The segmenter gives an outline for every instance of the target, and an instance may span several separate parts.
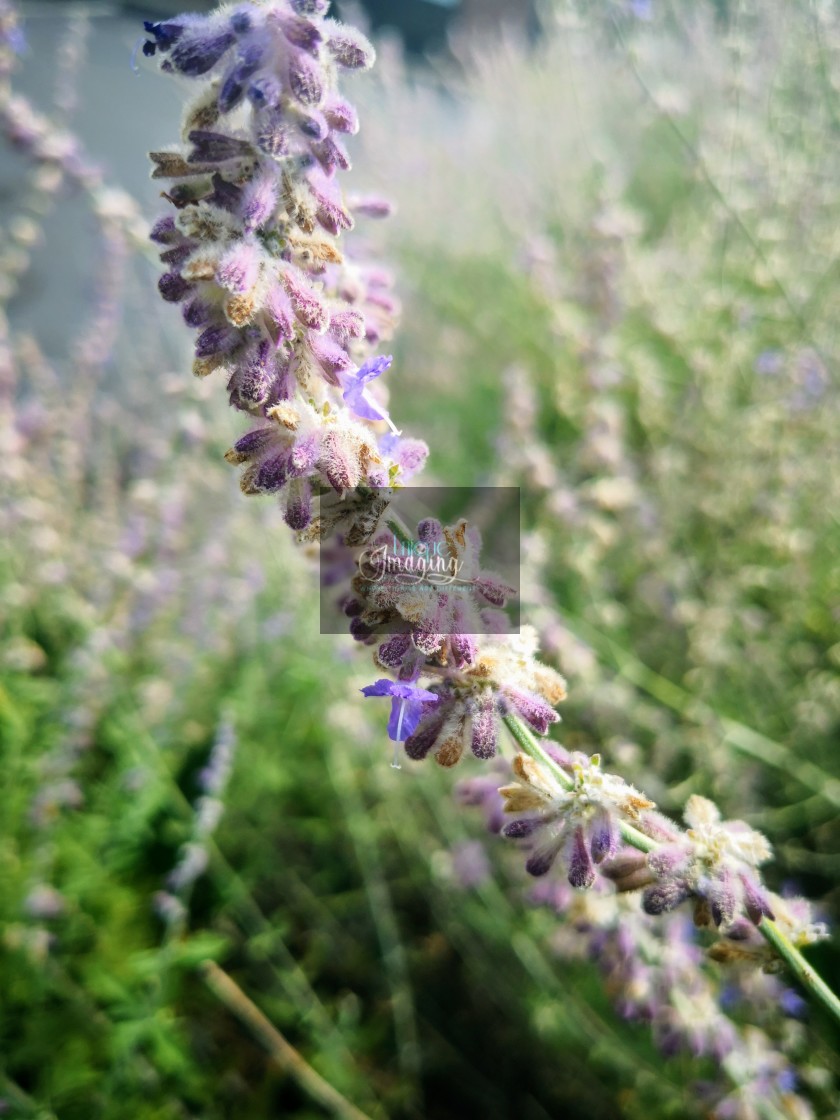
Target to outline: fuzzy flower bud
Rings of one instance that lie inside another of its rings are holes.
[[[744,914],[757,926],[764,917],[774,917],[769,895],[763,886],[756,869],[771,856],[771,849],[765,837],[741,821],[722,821],[720,812],[711,801],[694,794],[688,802],[684,816],[689,827],[683,837],[652,852],[647,862],[657,881],[645,890],[642,902],[649,913],[660,913],[671,910],[691,896],[707,905],[710,922],[715,926],[729,926],[739,914]],[[696,909],[696,918],[702,924],[707,924],[703,907]]]
[[[598,754],[588,757],[576,752],[560,763],[572,779],[571,788],[565,788],[551,773],[527,756],[519,755],[514,761],[513,769],[518,781],[499,789],[505,801],[505,812],[516,816],[502,831],[507,837],[527,840],[531,850],[526,863],[526,871],[535,876],[544,875],[560,855],[571,886],[589,888],[595,881],[596,867],[612,857],[617,852],[620,820],[637,821],[641,812],[654,804],[619,778],[602,771]]]

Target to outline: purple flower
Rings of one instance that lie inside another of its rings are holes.
[[[774,376],[782,372],[784,365],[784,355],[780,350],[769,349],[763,351],[756,357],[753,368],[757,374],[764,376]]]
[[[392,356],[380,356],[368,360],[356,371],[345,375],[343,381],[345,388],[343,395],[344,400],[356,415],[367,420],[385,420],[396,434],[400,434],[396,429],[386,410],[376,403],[367,393],[367,384],[376,379],[389,368],[393,360]]]
[[[144,44],[143,51],[147,57],[152,57],[157,50],[166,51],[183,36],[184,24],[173,21],[165,22],[159,22],[144,20],[144,28],[147,33],[154,36],[154,41],[150,40]]]
[[[428,446],[424,441],[411,438],[401,438],[392,432],[381,437],[379,443],[380,449],[385,455],[390,456],[399,467],[401,480],[405,481],[420,470],[424,464],[429,452]]]
[[[390,695],[392,699],[392,707],[388,727],[389,738],[396,742],[404,741],[415,731],[428,705],[439,703],[440,697],[436,694],[406,682],[381,678],[372,685],[362,688],[361,692],[366,696],[383,696]]]

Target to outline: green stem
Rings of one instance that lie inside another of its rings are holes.
[[[757,928],[768,943],[788,966],[808,995],[819,1002],[829,1011],[836,1021],[840,1024],[840,1000],[774,921],[764,918]],[[573,780],[550,756],[542,744],[520,719],[512,715],[506,715],[504,721],[515,741],[524,753],[544,766],[564,789],[571,790],[574,784]],[[647,853],[655,850],[661,846],[657,841],[624,822],[620,822],[620,829],[623,840],[630,846]]]
[[[395,516],[391,515],[386,520],[386,525],[403,546],[411,546],[414,542],[409,534],[408,530],[397,520]]]
[[[758,928],[767,941],[785,962],[804,988],[826,1008],[840,1024],[840,999],[806,960],[800,952],[774,921],[764,918]]]
[[[202,971],[206,984],[222,1003],[245,1025],[271,1056],[281,1069],[290,1074],[305,1092],[339,1120],[370,1120],[369,1116],[358,1109],[312,1068],[309,1064],[247,996],[231,977],[212,961],[203,962]]]

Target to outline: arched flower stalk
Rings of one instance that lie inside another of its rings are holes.
[[[686,830],[658,813],[652,800],[603,767],[599,757],[570,753],[542,741],[566,692],[561,676],[538,661],[535,633],[505,634],[501,622],[510,588],[480,565],[481,537],[465,520],[448,527],[428,518],[411,533],[391,517],[390,493],[418,471],[426,455],[425,443],[402,437],[391,419],[380,380],[391,360],[377,351],[392,331],[396,307],[385,272],[356,258],[344,243],[357,215],[379,217],[388,207],[375,200],[350,205],[338,185],[351,163],[342,138],[357,130],[356,114],[337,87],[342,72],[369,67],[374,52],[363,36],[324,17],[328,0],[270,0],[239,4],[212,14],[147,23],[144,51],[164,72],[191,80],[199,89],[186,110],[179,146],[152,154],[154,178],[165,181],[172,211],[151,232],[167,268],[159,283],[162,298],[178,305],[196,336],[194,373],[223,380],[232,406],[249,416],[252,425],[227,455],[243,467],[242,488],[248,494],[279,494],[286,522],[305,539],[360,545],[390,531],[439,549],[464,569],[464,585],[442,589],[390,582],[370,563],[348,576],[341,601],[352,637],[372,649],[377,678],[361,691],[369,698],[390,700],[389,737],[414,761],[431,756],[448,768],[469,754],[486,761],[498,754],[504,726],[522,751],[513,762],[514,781],[503,785],[505,834],[527,848],[526,870],[539,877],[560,865],[571,889],[638,893],[649,917],[691,905],[695,922],[718,935],[711,954],[718,960],[751,960],[770,969],[784,959],[804,986],[840,1020],[840,1002],[805,962],[799,950],[827,935],[803,902],[780,899],[766,888],[758,870],[771,853],[764,837],[739,822],[724,822],[713,804],[695,796],[686,809]],[[343,566],[339,558],[329,582],[341,583]]]

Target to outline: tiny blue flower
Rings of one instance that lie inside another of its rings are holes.
[[[784,356],[781,351],[773,349],[768,349],[761,352],[756,358],[754,364],[754,371],[761,376],[775,376],[782,372],[784,365]]]
[[[343,399],[356,415],[367,420],[385,420],[396,435],[401,434],[395,427],[387,411],[375,402],[367,393],[367,385],[387,370],[393,362],[392,356],[380,356],[368,360],[355,372],[345,374],[343,381],[344,386]]]
[[[791,1094],[796,1090],[797,1084],[797,1078],[795,1070],[790,1067],[787,1067],[779,1072],[777,1079],[778,1086],[781,1092],[785,1094]]]
[[[440,699],[438,695],[410,683],[382,678],[372,684],[359,690],[367,697],[392,696],[392,707],[388,727],[389,738],[396,743],[405,740],[415,731],[428,704],[437,704]],[[393,765],[398,768],[395,752],[395,761]]]
[[[790,988],[786,988],[780,993],[778,1002],[785,1015],[796,1018],[805,1018],[807,1014],[807,1003],[797,992]]]

